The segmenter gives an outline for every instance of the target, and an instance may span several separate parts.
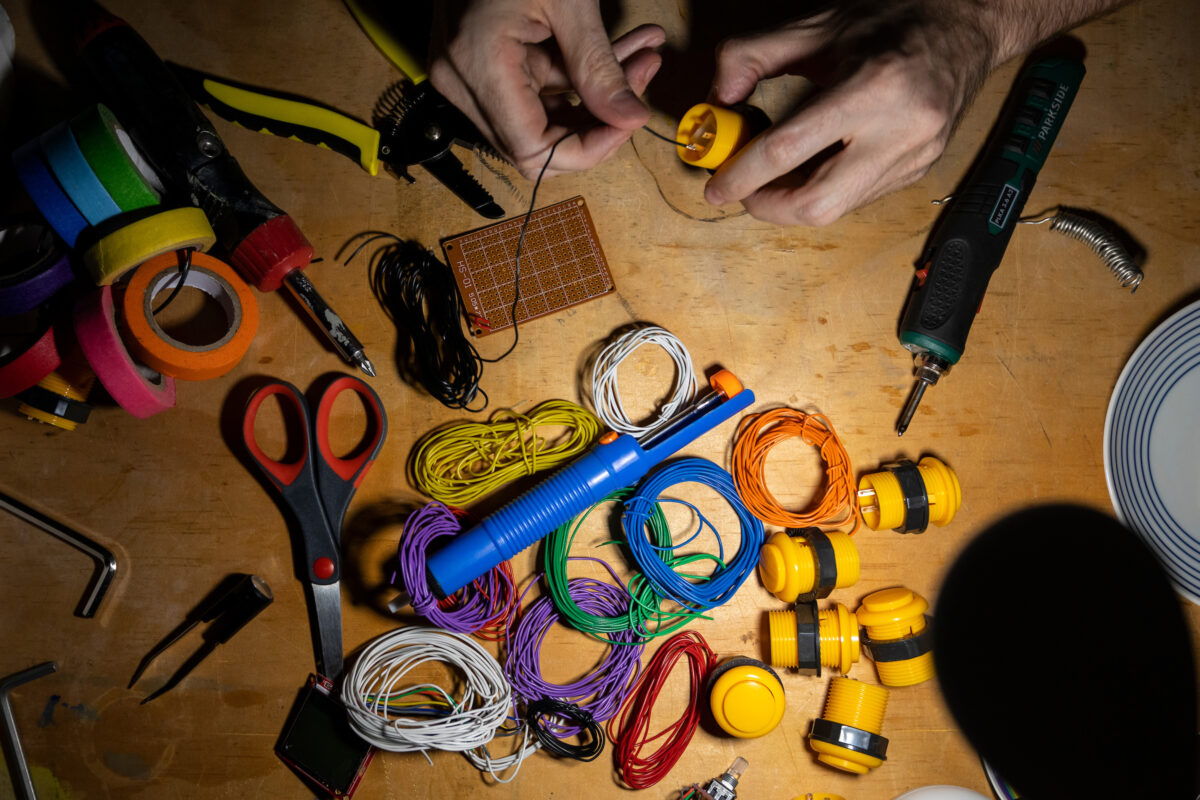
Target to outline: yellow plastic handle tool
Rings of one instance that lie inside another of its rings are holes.
[[[379,173],[380,134],[378,130],[328,108],[230,84],[207,76],[197,76],[195,80],[185,82],[196,100],[221,116],[247,129],[298,140],[336,151],[358,162],[371,176]]]
[[[404,73],[414,85],[422,83],[428,77],[424,66],[412,57],[395,36],[375,18],[369,14],[366,8],[357,0],[343,0],[346,6],[366,34],[390,62]]]

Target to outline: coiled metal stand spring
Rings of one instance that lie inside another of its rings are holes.
[[[1129,288],[1132,294],[1143,280],[1144,275],[1127,248],[1111,230],[1098,220],[1064,208],[1059,208],[1055,213],[1036,220],[1020,220],[1025,224],[1040,224],[1050,221],[1050,230],[1059,232],[1086,245],[1101,259],[1124,288]]]

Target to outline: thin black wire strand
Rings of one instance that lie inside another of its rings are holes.
[[[605,736],[602,728],[589,712],[575,705],[551,698],[543,698],[530,703],[526,712],[526,721],[545,750],[555,756],[566,757],[585,762],[593,761],[602,754],[605,744]],[[557,717],[569,720],[583,730],[584,741],[580,744],[570,744],[555,736],[547,727],[553,724],[546,717]]]
[[[660,133],[651,128],[647,125],[643,125],[643,129],[659,139],[674,145],[685,147],[689,147],[689,143],[680,141]]]
[[[391,240],[372,255],[368,270],[372,291],[389,317],[407,337],[410,349],[407,357],[397,358],[401,372],[420,383],[438,401],[450,408],[475,412],[484,410],[489,402],[487,393],[479,385],[482,375],[482,359],[463,331],[460,319],[463,313],[461,298],[449,267],[428,250],[388,232],[368,233],[343,263],[349,264],[364,248],[381,240]],[[470,406],[478,397],[483,403],[477,407]]]
[[[552,144],[547,157],[540,170],[533,188],[528,209],[524,217],[518,238],[514,258],[514,297],[510,312],[510,318],[513,324],[514,336],[512,343],[502,354],[494,358],[479,357],[484,363],[497,363],[509,355],[516,347],[519,341],[519,332],[517,316],[517,308],[520,297],[520,257],[526,232],[532,215],[536,207],[536,198],[546,171],[558,146],[569,137],[578,134],[579,130],[572,130],[564,134]]]
[[[191,267],[193,248],[183,248],[184,256],[178,270],[178,277],[177,282],[168,296],[160,305],[153,310],[153,314],[156,315],[165,309],[177,296],[184,286]]]

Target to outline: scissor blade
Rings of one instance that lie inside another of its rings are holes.
[[[320,674],[332,680],[339,677],[343,667],[342,624],[340,609],[340,581],[327,584],[312,584],[313,609],[316,619],[319,651],[317,667]]]
[[[445,152],[433,158],[422,162],[420,164],[469,206],[486,218],[498,219],[504,216],[504,211],[452,153]]]

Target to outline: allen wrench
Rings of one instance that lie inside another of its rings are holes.
[[[14,789],[19,800],[36,800],[36,795],[18,732],[9,697],[9,693],[16,687],[57,671],[57,662],[48,661],[0,679],[0,714],[2,714],[4,731],[3,748]]]
[[[0,491],[0,507],[90,556],[96,561],[98,568],[76,612],[81,617],[92,618],[111,584],[118,566],[113,552],[97,542],[41,513]]]

